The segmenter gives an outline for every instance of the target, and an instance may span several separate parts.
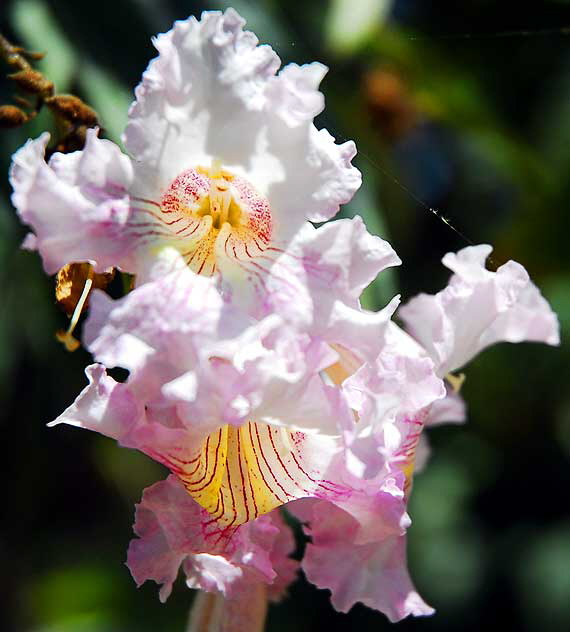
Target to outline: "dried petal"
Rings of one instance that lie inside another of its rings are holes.
[[[105,273],[91,274],[92,266],[88,263],[77,263],[75,264],[67,264],[58,271],[56,277],[56,286],[55,293],[57,302],[64,311],[70,316],[73,312],[83,291],[86,279],[92,274],[93,289],[105,289],[114,277],[115,271]]]

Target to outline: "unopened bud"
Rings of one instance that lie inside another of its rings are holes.
[[[28,121],[28,117],[24,111],[17,107],[12,105],[0,106],[0,128],[8,129],[17,127]]]

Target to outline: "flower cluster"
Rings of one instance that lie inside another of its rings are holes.
[[[331,219],[360,186],[353,142],[337,145],[331,135],[312,124],[325,103],[317,88],[327,69],[318,63],[283,67],[273,49],[259,43],[234,10],[183,20],[154,41],[160,55],[150,63],[137,90],[124,137],[128,155],[91,129],[83,151],[43,158],[49,135],[28,142],[14,157],[11,175],[13,202],[23,222],[33,228],[25,246],[38,251],[49,275],[68,263],[89,261],[98,273],[113,267],[135,275],[135,289],[116,301],[97,289],[92,295],[83,341],[96,363],[87,368],[88,386],[53,424],[66,423],[100,432],[159,461],[171,474],[145,491],[138,509],[127,562],[138,585],[149,578],[161,584],[160,599],[166,600],[181,566],[189,587],[218,592],[237,602],[257,585],[273,600],[280,597],[297,572],[292,535],[278,508],[283,506],[301,521],[310,540],[301,565],[310,582],[331,591],[333,606],[346,612],[358,601],[385,613],[392,621],[433,612],[413,588],[406,566],[407,503],[415,471],[426,457],[421,432],[426,425],[464,419],[464,404],[446,377],[493,342],[530,340],[558,344],[558,321],[521,265],[511,261],[494,272],[484,268],[490,246],[470,247],[442,259],[453,274],[446,289],[434,295],[419,295],[398,311],[404,330],[392,321],[399,296],[378,313],[362,310],[358,297],[384,269],[401,263],[389,243],[368,233],[360,217],[331,221],[315,229],[312,223]],[[129,370],[128,379],[118,383],[106,371],[116,366]]]

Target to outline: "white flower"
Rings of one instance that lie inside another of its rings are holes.
[[[350,163],[356,151],[352,141],[338,146],[326,130],[316,130],[312,120],[324,107],[324,98],[317,88],[327,69],[319,63],[287,66],[277,73],[281,61],[269,45],[259,45],[256,36],[243,29],[244,21],[232,8],[223,13],[206,11],[199,22],[193,17],[176,23],[172,30],[153,40],[160,55],[151,62],[136,90],[123,140],[130,156],[124,155],[115,144],[98,138],[96,130],[89,130],[85,150],[67,155],[55,154],[46,165],[43,157],[49,134],[29,142],[15,154],[11,171],[14,203],[23,221],[31,226],[35,234],[26,244],[40,252],[47,272],[51,274],[67,263],[90,260],[98,271],[114,266],[138,275],[137,283],[157,274],[149,272],[166,251],[177,252],[192,270],[209,276],[219,270],[228,293],[240,284],[240,293],[262,294],[266,274],[307,221],[323,221],[332,217],[360,186],[361,174]]]

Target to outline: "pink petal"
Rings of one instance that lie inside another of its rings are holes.
[[[347,613],[357,601],[381,611],[393,622],[410,615],[418,616],[432,614],[434,610],[424,603],[413,587],[406,568],[405,536],[389,529],[384,533],[380,529],[378,539],[361,541],[359,522],[345,510],[323,501],[314,501],[313,513],[307,529],[312,541],[307,547],[302,566],[307,578],[321,588],[328,588],[331,592],[331,601],[337,610]],[[401,514],[402,509],[391,508],[390,504],[401,504],[398,498],[388,496],[375,510],[376,521],[394,523],[394,518]]]
[[[96,431],[113,438],[119,439],[127,433],[139,415],[137,403],[132,394],[126,386],[117,382],[107,375],[104,367],[95,363],[87,367],[85,371],[90,383],[82,392],[71,406],[55,420],[47,425],[52,426],[63,423]]]
[[[465,248],[456,254],[448,253],[443,260],[444,264],[455,272],[445,289],[434,295],[421,294],[402,307],[398,314],[404,321],[408,330],[423,347],[436,363],[437,371],[440,376],[460,368],[485,347],[500,341],[519,342],[527,340],[555,345],[559,343],[559,328],[556,316],[520,264],[510,261],[492,272],[485,269],[484,263],[492,248],[484,245]]]
[[[362,310],[359,305],[359,297],[364,288],[384,269],[401,262],[389,244],[367,232],[360,217],[349,220],[337,220],[315,229],[310,226],[305,227],[288,246],[272,267],[266,280],[266,310],[275,310],[291,321],[307,329],[311,334],[344,346],[372,360],[378,354],[387,324],[398,303],[397,297],[380,312],[375,313]]]
[[[44,159],[44,152],[50,136],[45,132],[40,138],[28,142],[14,155],[10,173],[10,180],[14,190],[12,201],[22,221],[32,227],[36,239],[26,241],[26,247],[37,249],[41,255],[46,272],[51,275],[67,263],[91,261],[99,273],[110,267],[125,265],[132,243],[125,230],[130,214],[129,201],[126,191],[132,179],[131,161],[111,141],[98,139],[96,130],[88,130],[84,151],[66,155],[55,153],[47,165]]]
[[[358,414],[359,422],[344,434],[351,457],[350,468],[354,474],[371,478],[389,463],[400,468],[407,463],[413,464],[417,438],[422,430],[427,410],[431,410],[430,406],[436,405],[446,393],[443,381],[435,375],[433,363],[429,358],[405,355],[403,349],[386,347],[374,362],[366,362],[342,384],[349,404]]]
[[[222,532],[211,524],[210,516],[189,496],[180,482],[175,477],[171,477],[145,490],[141,503],[137,505],[134,529],[138,537],[130,543],[127,563],[138,586],[149,578],[163,585],[159,594],[163,602],[168,597],[181,564],[190,587],[210,591],[219,591],[230,597],[236,597],[254,583],[276,584],[276,595],[281,593],[288,582],[293,578],[295,565],[285,561],[292,549],[290,536],[281,532],[289,530],[279,517],[264,516],[248,524]]]

